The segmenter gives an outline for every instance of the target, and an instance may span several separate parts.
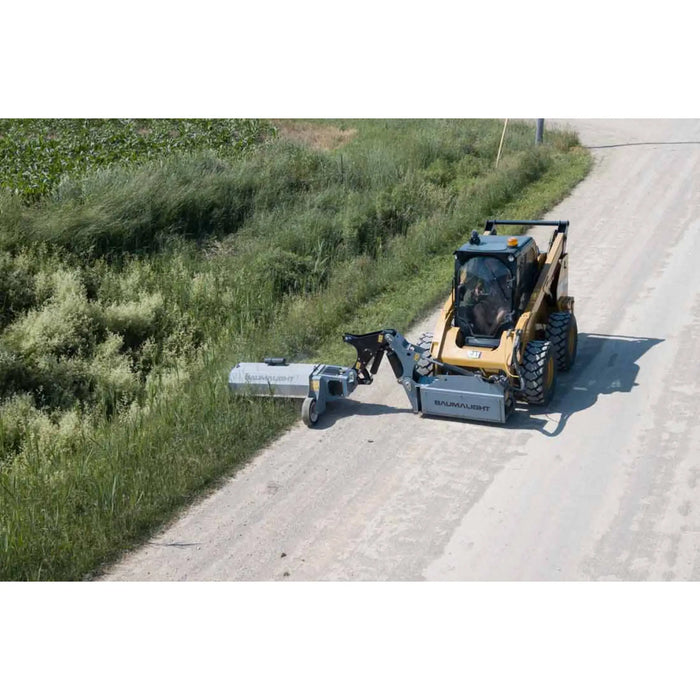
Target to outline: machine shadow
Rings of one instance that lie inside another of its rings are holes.
[[[351,399],[345,399],[341,401],[328,403],[325,411],[314,429],[317,430],[323,430],[332,427],[336,421],[357,415],[364,416],[373,416],[389,414],[406,413],[413,413],[410,407],[404,408],[398,408],[381,404],[361,402]]]
[[[578,355],[574,367],[568,372],[558,374],[555,394],[550,404],[545,407],[518,405],[504,427],[508,429],[534,429],[549,437],[555,437],[563,431],[570,416],[593,406],[600,395],[622,392],[630,393],[637,384],[636,380],[639,370],[637,362],[645,353],[665,339],[653,338],[579,333]],[[553,431],[544,429],[555,418],[555,414],[560,414],[556,427]],[[538,418],[544,415],[548,418]]]

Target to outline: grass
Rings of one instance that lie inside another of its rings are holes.
[[[337,363],[352,362],[352,349],[340,342],[342,330],[367,331],[382,327],[406,328],[448,293],[453,249],[489,216],[535,217],[545,212],[586,174],[591,159],[571,135],[549,135],[547,146],[534,149],[534,126],[514,123],[498,170],[493,168],[502,125],[485,121],[336,121],[333,132],[356,136],[328,141],[327,149],[276,139],[238,158],[212,152],[190,153],[136,166],[114,167],[63,181],[42,200],[28,205],[6,195],[0,211],[0,255],[4,255],[6,293],[0,348],[0,389],[4,394],[0,439],[0,577],[4,579],[78,579],[88,576],[169,520],[178,509],[234,471],[267,442],[298,420],[297,404],[229,396],[225,376],[234,362],[270,354]]]

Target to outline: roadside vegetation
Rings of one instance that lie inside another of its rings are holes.
[[[353,361],[352,350],[339,341],[342,330],[362,332],[385,326],[405,329],[449,291],[452,249],[490,216],[535,217],[549,209],[587,173],[591,159],[572,134],[550,132],[543,147],[534,148],[534,124],[511,123],[498,169],[494,165],[503,122],[482,120],[444,121],[425,120],[269,123],[253,121],[65,122],[41,120],[34,135],[32,122],[0,122],[0,152],[12,142],[16,163],[0,172],[0,579],[82,579],[128,547],[137,544],[193,498],[236,469],[259,448],[299,418],[297,403],[228,396],[226,374],[236,361],[272,354],[295,360]],[[42,143],[51,155],[37,178],[26,174],[20,163],[34,162],[24,143]],[[96,157],[83,156],[82,139],[88,139]],[[110,150],[108,133],[127,134]]]
[[[0,189],[20,195],[25,202],[36,201],[53,190],[66,175],[76,175],[117,164],[147,162],[174,153],[193,152],[211,148],[221,155],[233,155],[243,152],[273,133],[271,126],[256,120],[185,120],[165,119],[153,120],[115,119],[109,120],[87,119],[26,119],[12,120],[0,119]]]

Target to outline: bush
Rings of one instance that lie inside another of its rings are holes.
[[[33,384],[30,380],[30,375],[20,355],[3,344],[0,344],[0,397],[9,396],[15,393],[27,390]]]
[[[278,248],[274,248],[259,257],[256,266],[256,276],[260,282],[261,286],[269,286],[271,290],[271,303],[280,302],[282,297],[288,294],[296,294],[309,292],[315,287],[316,281],[313,275],[313,262],[309,256],[303,256]]]
[[[94,307],[88,302],[79,274],[73,270],[59,270],[48,277],[37,282],[37,293],[42,294],[47,286],[53,289],[53,293],[48,302],[38,309],[32,309],[9,326],[6,330],[3,337],[7,344],[25,358],[35,358],[48,353],[57,357],[83,356],[89,353],[91,347],[94,343],[96,328]]]
[[[0,251],[0,330],[22,312],[30,308],[36,303],[33,266],[29,257],[25,255],[12,256],[8,253]]]
[[[0,405],[0,466],[6,454],[17,452],[31,433],[36,431],[38,422],[44,426],[50,425],[50,419],[40,411],[36,409],[33,398],[30,394],[16,394]]]
[[[167,332],[167,320],[163,298],[160,293],[142,295],[137,301],[128,301],[120,304],[113,303],[102,309],[102,316],[105,328],[115,337],[119,336],[121,345],[125,348],[133,349],[139,346],[150,337],[162,338]]]
[[[46,468],[50,465],[53,459],[62,455],[72,455],[77,446],[82,443],[84,433],[89,423],[85,416],[74,410],[68,410],[52,418],[48,414],[36,407],[32,396],[28,394],[17,394],[0,405],[0,473],[13,467],[15,471],[21,470],[24,465],[23,457],[29,453],[42,456],[41,463]],[[58,475],[48,471],[43,475],[49,483]]]
[[[138,398],[141,392],[142,386],[137,375],[132,370],[128,357],[120,352],[124,341],[120,335],[110,333],[105,341],[98,346],[94,355],[86,368],[89,377],[92,383],[92,399],[106,416],[112,416],[119,408],[125,408]]]

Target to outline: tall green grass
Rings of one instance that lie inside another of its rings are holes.
[[[570,135],[550,135],[548,146],[534,149],[532,126],[513,124],[499,169],[493,168],[501,127],[497,122],[371,121],[347,124],[359,130],[358,138],[334,152],[318,152],[277,140],[238,160],[210,153],[177,157],[135,168],[117,168],[62,183],[47,199],[30,207],[6,197],[0,204],[0,252],[5,294],[0,341],[0,390],[5,399],[0,411],[0,577],[8,579],[81,579],[168,520],[177,509],[230,472],[299,416],[296,404],[228,396],[226,374],[234,362],[274,354],[346,363],[353,359],[339,338],[341,330],[367,331],[381,326],[404,328],[448,292],[451,251],[490,215],[539,216],[585,175],[591,160]]]

